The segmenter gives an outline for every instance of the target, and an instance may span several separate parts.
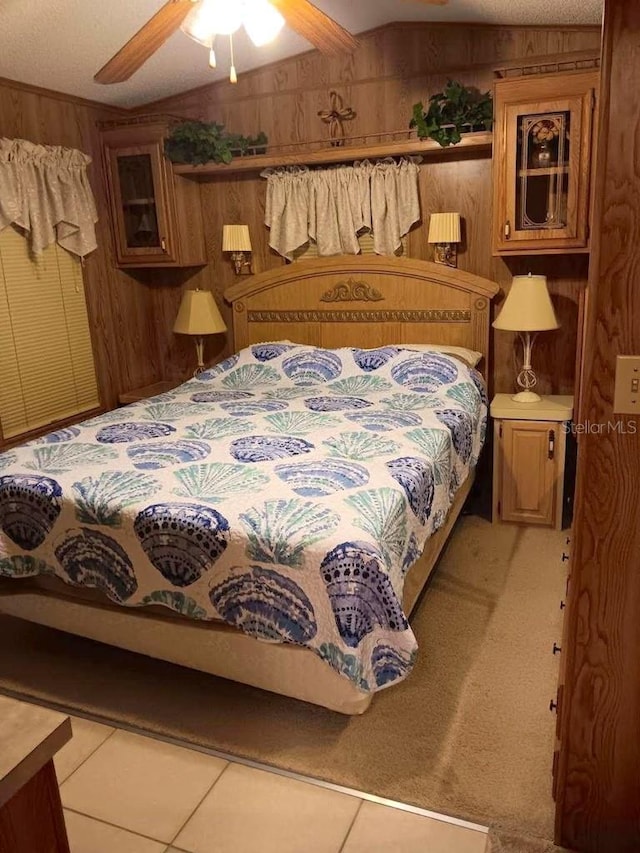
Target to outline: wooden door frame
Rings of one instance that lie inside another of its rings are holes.
[[[599,130],[589,285],[578,417],[605,428],[580,435],[571,570],[567,608],[567,645],[563,644],[565,675],[561,713],[556,816],[556,841],[567,847],[590,853],[630,853],[640,849],[640,425],[632,416],[614,415],[612,405],[616,355],[640,353],[640,162],[636,146],[640,131],[640,3],[627,0],[605,0]]]

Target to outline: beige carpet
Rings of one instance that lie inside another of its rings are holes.
[[[363,717],[348,718],[305,704],[0,616],[0,690],[15,692],[94,715],[386,797],[498,827],[506,832],[551,839],[553,808],[550,792],[555,718],[549,711],[549,699],[555,694],[558,662],[550,650],[561,634],[560,599],[565,589],[564,566],[560,559],[565,534],[531,528],[495,527],[475,516],[460,519],[431,584],[412,619],[420,647],[419,661],[412,676],[401,685],[381,692]]]

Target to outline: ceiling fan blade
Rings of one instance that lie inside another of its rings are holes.
[[[290,27],[325,54],[333,55],[345,51],[353,51],[358,45],[357,41],[348,31],[307,0],[270,0],[271,4],[281,13]]]
[[[131,77],[179,27],[193,7],[193,0],[170,0],[93,76],[96,82],[104,84],[111,84],[125,81]]]

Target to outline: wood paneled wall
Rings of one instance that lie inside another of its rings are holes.
[[[397,24],[361,36],[361,46],[354,55],[330,60],[314,51],[254,72],[241,73],[237,87],[221,82],[142,109],[224,122],[232,130],[251,134],[263,128],[273,143],[328,137],[328,127],[317,118],[317,111],[328,107],[328,91],[334,87],[358,114],[348,126],[349,134],[373,134],[407,128],[413,103],[440,89],[449,76],[489,89],[494,64],[517,58],[596,48],[600,37],[596,28],[516,28],[456,25]],[[171,333],[183,288],[200,286],[214,291],[230,326],[232,321],[221,294],[237,278],[221,252],[222,224],[245,221],[250,225],[255,272],[284,263],[268,246],[268,231],[264,225],[265,181],[254,173],[217,179],[200,187],[210,263],[205,269],[118,271],[114,264],[96,121],[117,116],[118,110],[0,79],[0,135],[80,148],[95,158],[90,177],[99,207],[98,250],[86,260],[85,281],[100,386],[104,405],[115,406],[118,393],[162,379],[187,377],[195,364],[191,340]],[[569,392],[573,389],[578,299],[586,281],[586,256],[507,261],[490,257],[491,161],[488,157],[465,158],[440,158],[421,165],[420,184],[422,223],[409,234],[409,255],[431,259],[425,228],[430,212],[444,209],[459,210],[465,219],[465,239],[459,259],[460,268],[497,280],[507,290],[512,274],[530,271],[547,273],[563,329],[541,336],[535,356],[542,391]],[[501,332],[494,336],[492,390],[508,390],[512,384],[517,355],[511,334]],[[206,358],[213,359],[226,351],[224,338],[207,339]]]
[[[115,116],[112,112],[87,102],[77,101],[45,91],[6,81],[0,81],[0,137],[23,138],[35,143],[57,145],[79,149],[94,158],[89,170],[90,181],[96,197],[99,219],[97,226],[98,249],[86,259],[84,271],[85,286],[101,395],[106,405],[111,402],[119,371],[120,361],[120,348],[114,345],[114,311],[117,301],[113,286],[113,277],[110,267],[108,230],[99,151],[95,122],[101,119]]]
[[[435,92],[452,76],[488,89],[493,79],[492,70],[497,64],[522,58],[599,48],[600,33],[597,27],[513,27],[461,24],[406,23],[389,25],[359,36],[359,48],[352,54],[328,58],[314,51],[250,72],[239,71],[238,84],[221,82],[148,105],[143,111],[163,111],[223,122],[233,131],[247,133],[264,130],[273,144],[329,137],[328,127],[317,118],[317,112],[329,106],[329,89],[335,88],[356,112],[356,118],[346,124],[350,135],[371,134],[407,128],[413,104]],[[226,62],[222,51],[218,63]]]
[[[157,286],[151,281],[141,283],[114,268],[112,242],[101,162],[100,142],[96,121],[118,118],[122,111],[13,82],[0,79],[0,136],[27,139],[35,143],[65,146],[82,150],[94,159],[88,173],[96,199],[99,218],[97,229],[98,249],[86,258],[84,270],[85,289],[100,391],[103,404],[110,409],[116,405],[118,392],[152,382],[162,374],[164,364],[162,356],[167,331],[156,323]],[[170,283],[173,289],[179,290],[179,284]]]
[[[640,423],[636,415],[617,415],[613,408],[616,356],[640,353],[640,240],[640,162],[638,156],[638,136],[640,132],[640,4],[621,0],[605,0],[599,149],[595,186],[596,195],[581,401],[581,420],[593,426],[579,440],[577,483],[565,646],[565,684],[561,707],[561,746],[558,781],[557,838],[565,847],[595,853],[634,853],[640,849]]]
[[[229,130],[251,134],[263,129],[273,144],[328,138],[328,128],[317,116],[317,111],[328,108],[328,91],[334,87],[358,116],[346,125],[348,135],[383,133],[407,128],[413,104],[440,89],[449,77],[486,89],[492,86],[494,65],[519,58],[599,48],[599,28],[517,28],[439,24],[395,24],[360,37],[360,47],[353,55],[330,60],[314,52],[254,72],[240,73],[238,84],[219,83],[151,105],[155,109],[204,120],[224,122]],[[588,261],[586,254],[502,260],[490,256],[491,158],[466,156],[433,158],[419,167],[422,221],[408,236],[408,255],[429,260],[433,252],[426,239],[429,213],[456,209],[464,217],[465,235],[459,258],[459,268],[495,279],[507,293],[512,275],[530,271],[546,274],[562,327],[559,331],[540,335],[534,356],[541,392],[572,393],[574,384],[579,298],[586,284]],[[237,279],[221,252],[222,224],[240,222],[250,225],[255,273],[284,263],[269,247],[264,218],[266,182],[254,173],[226,178],[222,176],[201,185],[201,191],[211,264],[192,280],[214,291],[222,307],[222,291]],[[494,334],[492,391],[511,391],[519,354],[512,334],[503,332]],[[191,354],[167,332],[164,371],[186,370]],[[180,293],[164,291],[157,309],[164,313],[164,329],[170,330]],[[220,342],[210,342],[208,355],[213,355]]]

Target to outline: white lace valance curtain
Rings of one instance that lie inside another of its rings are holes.
[[[364,161],[348,166],[311,170],[306,167],[294,167],[290,169],[267,170],[261,174],[267,178],[265,223],[270,229],[269,245],[282,256],[290,259],[293,252],[311,239],[316,241],[319,255],[356,254],[360,251],[357,234],[364,229],[372,231],[375,253],[392,255],[401,246],[401,239],[420,216],[418,186],[418,165],[412,161],[403,159],[397,163],[391,160],[374,163]]]
[[[32,250],[36,255],[53,242],[57,242],[71,253],[83,257],[96,248],[95,225],[97,218],[96,206],[86,170],[91,158],[78,150],[52,146],[37,145],[25,140],[0,138],[0,231],[12,223],[28,232]]]

